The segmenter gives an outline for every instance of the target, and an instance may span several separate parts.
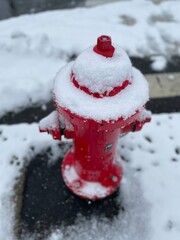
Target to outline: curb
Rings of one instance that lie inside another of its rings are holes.
[[[149,81],[150,89],[150,98],[164,98],[171,97],[180,96],[180,73],[160,73],[158,74],[149,74],[145,75],[146,79]]]

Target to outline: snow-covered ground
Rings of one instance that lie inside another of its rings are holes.
[[[150,55],[156,55],[156,61],[155,68],[162,69],[165,64],[163,55],[180,54],[180,1],[166,1],[156,5],[149,1],[135,0],[114,3],[88,9],[82,8],[67,10],[54,11],[32,15],[22,16],[0,22],[0,117],[9,111],[16,111],[33,103],[48,102],[51,98],[52,81],[60,67],[70,61],[73,56],[79,54],[83,49],[95,44],[97,37],[102,34],[112,35],[113,42],[117,43],[131,55],[141,56]],[[139,240],[180,240],[180,189],[179,185],[180,179],[180,113],[170,114],[153,115],[151,123],[144,127],[141,132],[124,136],[119,142],[119,152],[129,162],[124,162],[124,168],[125,172],[122,184],[122,193],[119,197],[119,201],[124,203],[126,209],[125,213],[120,212],[119,216],[110,223],[103,219],[99,222],[95,218],[88,221],[82,219],[73,226],[66,229],[57,229],[49,236],[48,240],[72,239]],[[13,229],[15,219],[14,206],[12,202],[14,185],[23,165],[29,161],[33,156],[49,146],[53,147],[54,157],[59,155],[57,144],[50,137],[39,133],[37,123],[25,124],[10,125],[0,125],[0,235],[0,239],[7,240],[15,240]],[[36,146],[33,152],[31,146]]]
[[[80,8],[68,10],[51,11],[43,13],[21,16],[6,20],[0,22],[0,94],[1,98],[0,105],[0,117],[8,111],[17,111],[24,106],[32,105],[33,103],[48,102],[51,98],[51,92],[52,80],[55,76],[58,70],[74,56],[78,54],[84,49],[96,43],[96,38],[103,34],[107,34],[111,36],[113,41],[122,47],[128,54],[136,56],[155,55],[161,56],[153,58],[156,63],[151,67],[162,70],[166,63],[166,57],[173,54],[180,54],[180,1],[165,1],[160,4],[154,4],[150,1],[138,0],[132,1],[124,1],[112,3],[91,8]]]
[[[180,232],[180,188],[179,184],[180,180],[180,114],[176,113],[168,114],[153,115],[152,122],[146,125],[140,133],[132,133],[120,139],[118,148],[120,155],[124,157],[128,162],[124,162],[124,177],[121,186],[121,193],[118,199],[125,208],[125,212],[120,211],[119,215],[110,223],[105,219],[99,221],[95,217],[89,220],[83,219],[78,219],[76,225],[63,229],[55,229],[47,240],[74,239],[81,239],[124,240],[142,240],[146,239],[155,240],[179,240]],[[0,185],[0,239],[11,240],[15,239],[13,235],[14,215],[14,206],[12,206],[11,199],[13,195],[13,188],[16,179],[20,174],[20,170],[24,163],[29,161],[35,154],[41,152],[49,146],[53,148],[54,158],[61,154],[57,147],[57,143],[52,140],[50,136],[38,133],[38,126],[35,122],[34,124],[20,124],[11,126],[3,125],[0,126],[0,144],[1,148],[0,159],[0,174],[1,178]],[[30,147],[35,146],[34,152]]]
[[[0,185],[0,239],[9,240],[14,240],[15,238],[13,230],[15,222],[15,211],[13,201],[15,184],[18,178],[21,174],[21,170],[24,166],[24,164],[28,164],[29,160],[36,154],[42,151],[48,147],[46,146],[52,146],[55,158],[57,157],[56,144],[47,136],[40,134],[39,135],[38,126],[36,123],[29,125],[25,123],[23,124],[9,126],[7,125],[0,125],[0,174],[1,178]]]

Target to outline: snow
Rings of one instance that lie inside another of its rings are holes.
[[[73,113],[75,113],[85,118],[89,118],[98,121],[105,120],[107,121],[112,120],[116,120],[121,117],[127,118],[135,113],[137,109],[141,109],[146,102],[148,101],[149,97],[149,93],[148,84],[141,73],[136,69],[132,67],[132,84],[128,86],[122,91],[118,94],[112,97],[97,98],[93,97],[78,89],[74,86],[70,79],[71,73],[72,63],[70,63],[62,68],[57,75],[55,79],[54,86],[54,93],[57,103],[61,106],[68,109]]]
[[[65,176],[69,182],[69,183],[73,183],[75,181],[79,178],[78,175],[73,167],[70,167],[68,164],[66,167],[68,166],[70,168],[66,169],[65,170],[65,174],[64,172]]]
[[[12,126],[2,125],[0,127],[0,174],[1,178],[0,185],[0,239],[15,240],[13,229],[15,221],[15,210],[13,200],[14,194],[14,187],[16,183],[18,178],[21,174],[21,171],[25,165],[29,162],[31,158],[42,151],[46,149],[50,146],[53,148],[54,157],[52,160],[57,157],[57,144],[52,140],[50,136],[39,133],[38,126],[37,124],[20,124]]]
[[[52,233],[47,238],[47,240],[62,239],[76,239],[80,240],[83,239],[122,240],[129,240],[133,239],[138,240],[144,239],[157,240],[161,239],[166,240],[172,239],[174,240],[179,239],[180,231],[180,209],[179,205],[180,199],[180,189],[179,185],[180,179],[180,124],[180,113],[162,114],[152,116],[152,122],[144,126],[140,132],[135,133],[131,133],[119,139],[118,150],[119,154],[125,159],[123,163],[124,173],[118,200],[125,209],[125,211],[120,211],[118,215],[109,222],[106,218],[99,219],[94,216],[88,219],[79,217],[74,225],[66,228],[52,229]],[[1,148],[0,157],[0,173],[1,177],[0,186],[0,239],[14,240],[13,232],[14,214],[14,205],[12,205],[11,200],[16,179],[20,174],[21,169],[33,156],[51,146],[53,154],[52,163],[61,153],[57,146],[57,142],[52,140],[50,136],[38,133],[38,124],[33,124],[19,124],[11,126],[5,125],[0,125],[0,144]]]
[[[115,51],[112,58],[107,58],[101,55],[94,52],[93,49],[94,46],[87,49],[80,54],[75,61],[72,67],[72,71],[75,75],[75,77],[78,82],[80,86],[84,86],[88,88],[92,93],[97,92],[102,95],[106,91],[109,93],[113,88],[117,86],[121,86],[125,80],[129,80],[131,83],[132,73],[132,65],[126,53],[118,46],[113,44]]]
[[[102,187],[104,186],[97,182],[91,182],[83,180],[84,181],[80,180],[80,179],[74,167],[66,165],[67,169],[65,169],[64,176],[66,180],[69,183],[66,185],[70,184],[75,186],[80,187],[78,193],[79,195],[84,196],[88,196],[88,198],[92,198],[95,196],[101,197],[102,199],[105,195],[106,196],[110,189],[108,188]]]
[[[54,76],[58,70],[65,62],[57,57],[51,57],[51,55],[46,55],[48,46],[52,49],[48,42],[45,45],[46,39],[45,34],[39,37],[37,36],[31,38],[27,36],[23,37],[22,32],[17,34],[17,36],[9,39],[7,38],[4,39],[4,43],[1,45],[3,38],[0,37],[0,81],[0,94],[1,98],[0,105],[0,117],[4,114],[9,111],[13,111],[17,112],[25,106],[30,106],[34,104],[50,101],[51,97],[52,80]],[[56,53],[58,54],[58,50]]]
[[[86,182],[82,188],[81,190],[83,193],[85,195],[93,197],[94,196],[102,196],[102,197],[106,195],[107,191],[108,190],[101,185],[101,184],[93,182]]]
[[[139,120],[141,122],[145,121],[147,118],[150,119],[151,119],[152,115],[151,111],[149,111],[145,109],[143,109],[138,116],[137,120]]]
[[[169,74],[168,76],[168,80],[173,81],[175,78],[173,74]]]
[[[46,240],[59,240],[63,239],[70,240],[90,240],[94,239],[107,240],[111,239],[114,240],[145,240],[143,239],[150,240],[150,235],[149,231],[150,223],[150,212],[151,206],[144,197],[140,182],[138,180],[135,176],[131,169],[125,164],[125,176],[123,181],[121,185],[121,190],[117,202],[123,206],[125,210],[120,209],[119,214],[112,219],[108,219],[100,216],[89,216],[85,217],[79,216],[76,221],[74,225],[64,228],[54,229],[50,235]]]
[[[135,0],[114,3],[88,9],[82,8],[67,10],[62,10],[22,16],[6,20],[0,22],[0,117],[9,111],[17,111],[33,104],[44,104],[51,99],[52,81],[60,68],[69,62],[71,58],[90,46],[96,44],[96,38],[103,34],[110,35],[114,43],[116,43],[130,55],[141,56],[153,55],[166,56],[180,53],[180,40],[179,36],[180,22],[180,1],[164,1],[157,5],[149,1]],[[180,189],[179,185],[180,179],[180,113],[168,114],[153,115],[151,123],[144,126],[141,132],[127,135],[119,140],[119,152],[124,160],[124,175],[118,200],[124,207],[125,211],[121,210],[117,216],[110,221],[104,218],[98,218],[94,216],[89,219],[79,217],[74,225],[66,228],[53,229],[47,240],[73,239],[127,240],[170,240],[168,239],[179,240],[180,232]],[[57,142],[52,140],[51,136],[39,133],[37,123],[29,124],[4,125],[0,125],[0,239],[14,240],[15,208],[13,201],[14,194],[14,187],[24,166],[29,163],[31,158],[51,146],[53,153],[51,164],[61,153],[57,146]],[[79,112],[85,117],[92,116],[99,120],[107,116],[106,98],[99,101],[93,100],[93,107],[88,110],[90,97],[81,92],[70,92],[64,87],[61,102],[65,107],[66,103],[75,112]],[[127,87],[128,100],[121,105],[114,101],[110,118],[116,118],[119,113],[126,115],[131,114],[146,101],[147,91],[140,93],[141,84],[137,95],[131,95],[133,88],[133,83],[131,87]],[[132,80],[139,84],[143,80],[146,91],[148,87],[139,71],[133,69],[133,74],[138,75]],[[155,67],[159,69],[164,67],[165,61],[161,58],[155,60]],[[73,63],[63,68],[63,76],[69,79],[70,69]],[[82,113],[80,107],[74,99],[77,95],[80,97]],[[70,82],[62,82],[62,86],[71,88]],[[126,107],[131,103],[135,106],[131,110]],[[84,98],[88,102],[84,105]],[[96,108],[101,110],[98,114]]]
[[[180,231],[180,214],[179,216],[180,209],[179,205],[180,197],[180,190],[178,182],[180,181],[179,168],[180,155],[177,150],[179,147],[179,128],[180,114],[161,115],[153,116],[152,123],[144,127],[143,133],[138,133],[132,137],[131,134],[127,136],[129,148],[133,148],[128,152],[126,149],[126,159],[130,154],[131,160],[131,166],[135,169],[141,169],[140,173],[145,196],[152,204],[151,220],[153,231],[153,239],[179,239]],[[144,140],[143,144],[139,142],[143,135]]]
[[[39,128],[42,130],[47,131],[45,130],[55,129],[59,129],[60,125],[59,124],[59,115],[57,111],[54,111],[51,113],[46,117],[42,119],[39,123]]]
[[[85,49],[95,44],[97,37],[103,34],[110,35],[113,42],[117,44],[130,55],[139,56],[159,55],[164,56],[176,54],[180,54],[180,40],[179,36],[180,22],[180,1],[164,1],[159,4],[155,4],[151,1],[137,0],[131,1],[122,1],[90,8],[80,8],[68,10],[61,10],[21,16],[6,20],[0,21],[0,94],[1,98],[0,105],[0,116],[4,115],[7,111],[18,111],[22,108],[35,104],[47,103],[51,98],[52,80],[59,69],[68,62],[71,57],[78,54]]]
[[[166,67],[167,63],[167,59],[163,56],[155,56],[150,59],[154,61],[153,62],[151,65],[151,68],[156,71],[163,71]]]

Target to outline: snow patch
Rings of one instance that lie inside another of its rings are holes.
[[[51,129],[59,129],[60,125],[59,121],[58,118],[59,120],[59,115],[57,111],[53,111],[53,112],[48,115],[48,116],[44,118],[39,122],[39,126],[41,130],[46,130],[44,131]]]
[[[106,195],[109,190],[106,186],[106,188],[101,185],[100,183],[96,182],[91,182],[80,179],[74,167],[66,165],[66,167],[71,167],[67,169],[65,169],[64,174],[64,176],[68,183],[71,184],[76,185],[76,184],[80,185],[79,193],[83,196],[87,196],[90,198],[95,196],[102,197],[102,198]]]
[[[155,56],[151,58],[153,61],[152,65],[151,63],[151,68],[156,71],[163,71],[166,67],[167,63],[167,59],[163,56]]]
[[[72,70],[80,86],[84,86],[88,88],[92,93],[97,92],[101,94],[105,92],[105,91],[110,92],[113,88],[117,86],[121,86],[125,80],[129,80],[131,83],[132,75],[132,66],[129,58],[122,48],[118,46],[113,44],[115,51],[112,58],[107,58],[98,54],[93,51],[93,47],[91,47],[82,52],[77,58],[72,66]]]
[[[119,214],[112,219],[108,219],[104,217],[97,216],[89,217],[90,216],[85,217],[79,216],[76,221],[74,225],[70,226],[63,227],[59,229],[54,230],[46,240],[57,240],[61,239],[72,240],[90,240],[95,239],[110,240],[108,239],[117,240],[145,240],[143,239],[150,240],[150,205],[144,197],[140,182],[138,180],[135,176],[133,172],[128,166],[127,164],[124,164],[124,179],[121,185],[121,189],[117,201],[120,207]]]
[[[141,73],[137,69],[133,68],[132,71],[132,84],[128,86],[122,91],[118,94],[112,97],[96,98],[85,93],[74,86],[70,79],[72,66],[72,62],[61,69],[57,75],[55,79],[54,86],[54,93],[56,98],[57,104],[63,107],[69,109],[73,113],[75,113],[85,118],[93,119],[98,121],[105,120],[107,121],[112,120],[116,120],[121,117],[127,118],[135,113],[137,109],[139,109],[148,101],[149,97],[149,91],[147,82]]]
[[[53,155],[51,161],[57,158],[58,154],[61,152],[56,150],[58,149],[57,144],[52,140],[50,136],[46,136],[39,133],[37,124],[30,124],[32,125],[24,124],[18,124],[13,126],[3,125],[0,126],[0,149],[1,147],[0,156],[0,174],[1,178],[0,185],[0,239],[5,239],[12,240],[16,239],[14,235],[15,215],[15,207],[13,201],[14,193],[14,189],[17,179],[21,175],[21,171],[28,162],[37,154],[46,149],[50,146],[53,151]]]

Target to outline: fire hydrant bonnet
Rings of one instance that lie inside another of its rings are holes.
[[[146,80],[139,70],[132,67],[130,60],[125,52],[118,46],[114,44],[115,48],[114,55],[110,58],[107,58],[95,52],[92,47],[87,49],[82,53],[79,56],[75,61],[68,64],[61,69],[57,75],[54,82],[54,94],[55,102],[60,106],[84,118],[98,121],[107,120],[105,121],[116,120],[122,118],[126,119],[134,114],[137,110],[142,108],[145,102],[147,102],[149,98],[149,88]],[[94,97],[91,93],[97,92],[101,96],[104,92],[109,93],[114,88],[119,86],[121,87],[126,80],[130,84],[126,84],[125,88],[118,92],[113,96],[104,96],[101,98]],[[90,93],[89,95],[86,91],[82,91],[81,86],[87,89]],[[72,75],[78,85],[77,87],[72,80]]]

